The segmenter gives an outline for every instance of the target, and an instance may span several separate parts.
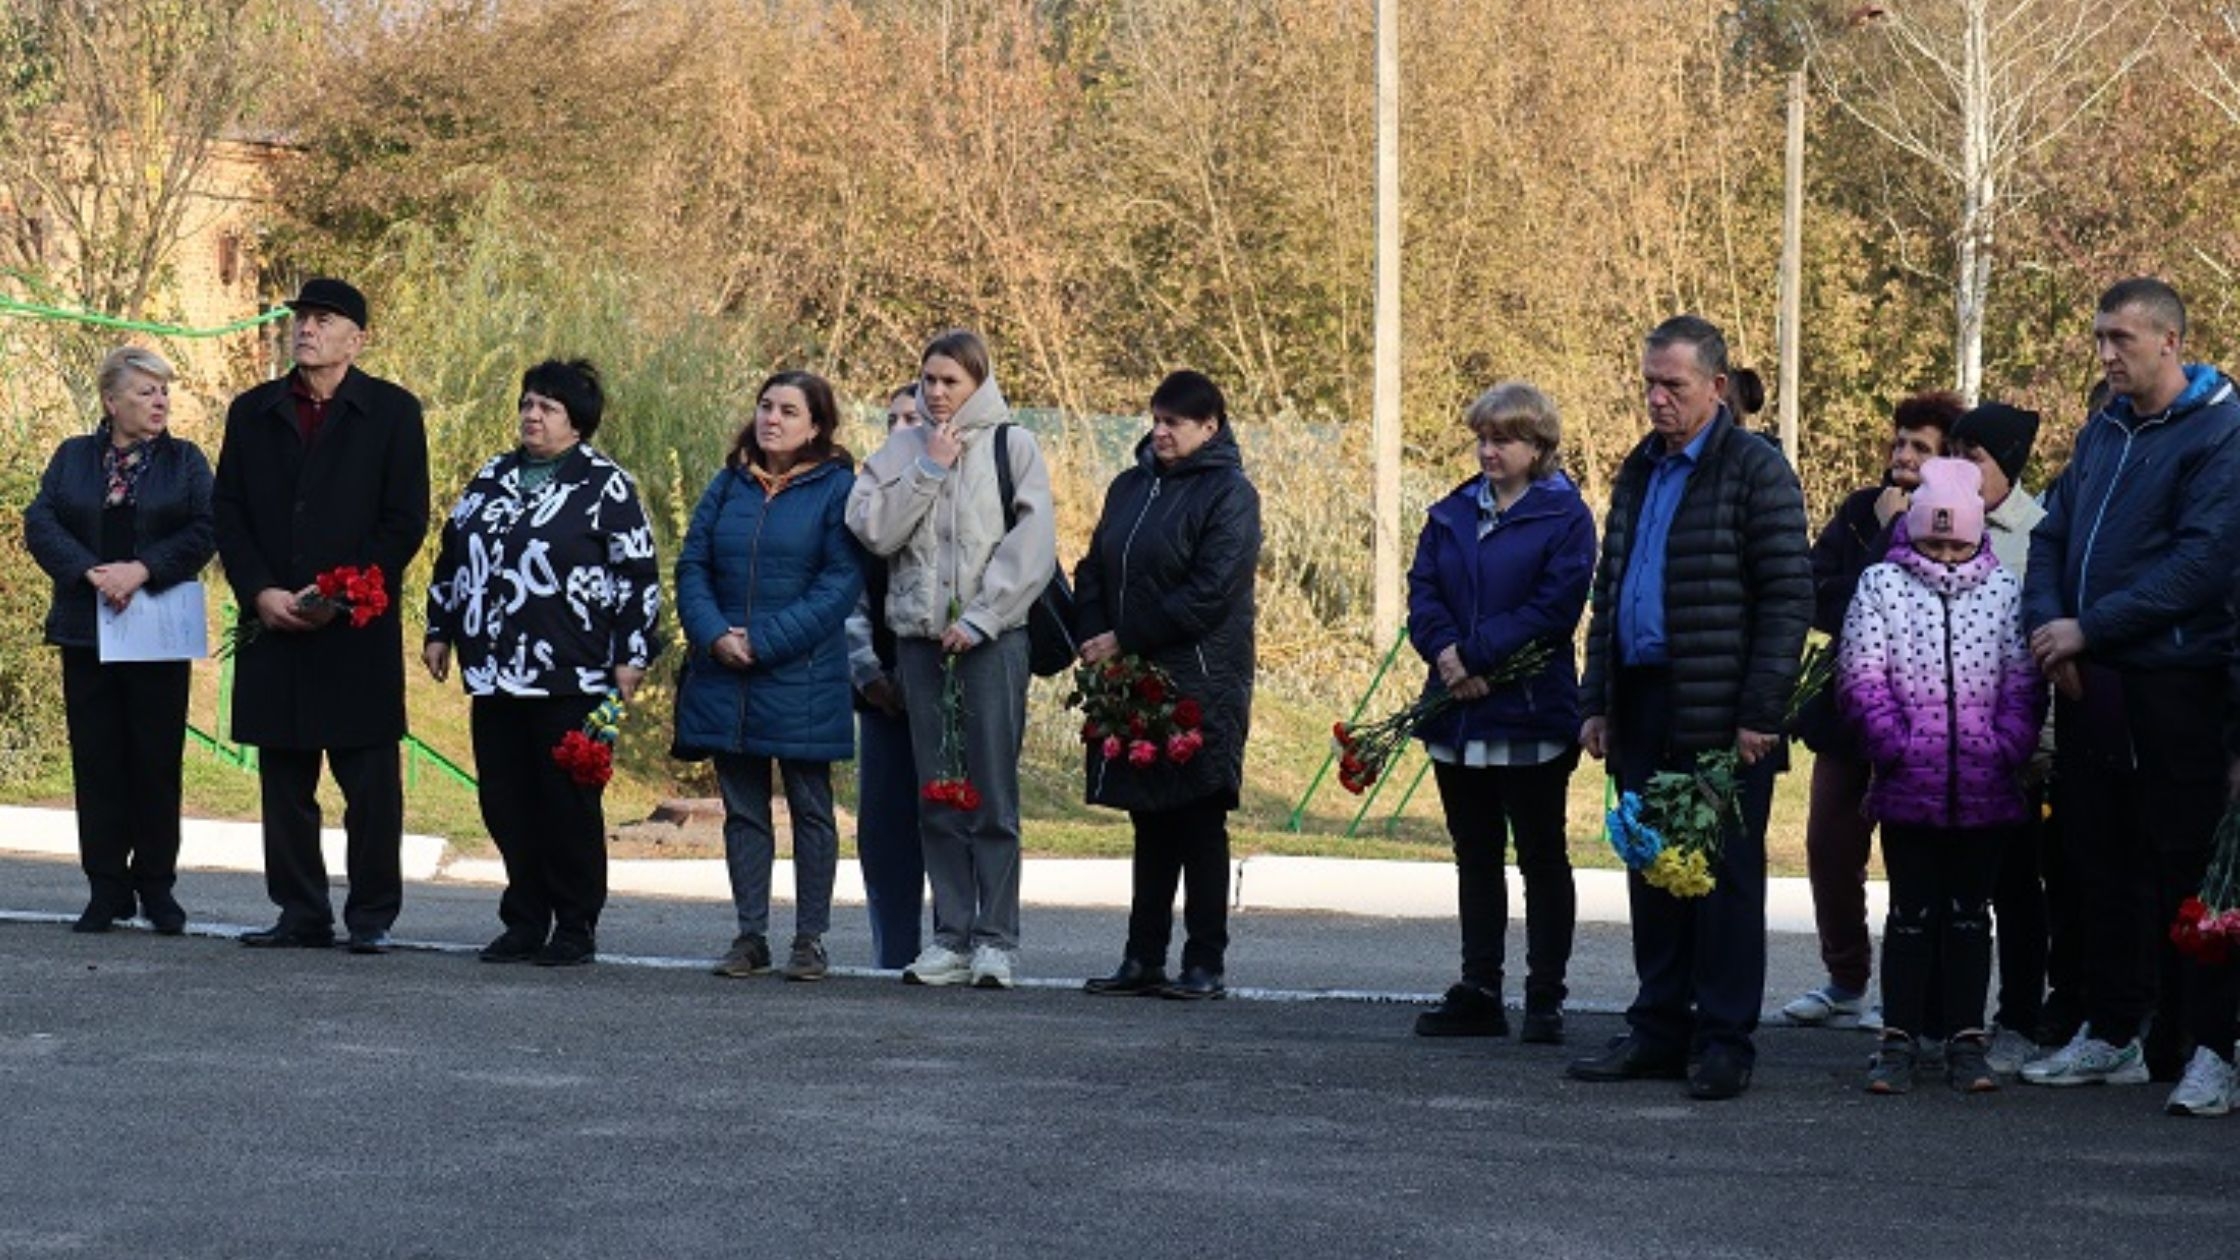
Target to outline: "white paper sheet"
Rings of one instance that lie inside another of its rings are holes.
[[[92,596],[96,603],[100,659],[105,662],[164,661],[200,659],[208,656],[208,634],[204,587],[199,581],[187,581],[155,593],[142,588],[121,612],[111,608],[96,591]]]

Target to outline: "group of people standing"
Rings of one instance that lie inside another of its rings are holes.
[[[693,512],[675,569],[676,608],[688,655],[677,684],[674,753],[715,762],[738,931],[715,972],[732,978],[769,973],[774,790],[786,793],[798,883],[787,979],[823,978],[838,850],[830,766],[866,750],[860,833],[879,962],[915,984],[1010,988],[1020,933],[1018,765],[1026,718],[1029,612],[1058,571],[1049,477],[1033,434],[1013,423],[981,338],[958,329],[928,344],[918,380],[893,395],[888,440],[860,468],[837,440],[840,412],[831,385],[811,372],[774,373]],[[46,637],[61,648],[89,903],[75,928],[93,933],[140,913],[166,934],[185,928],[174,884],[189,663],[102,661],[95,612],[194,578],[216,553],[239,603],[232,733],[259,753],[267,885],[279,919],[243,944],[388,953],[401,900],[399,743],[405,732],[402,618],[382,594],[367,606],[330,582],[339,570],[399,580],[428,531],[426,431],[417,399],[354,366],[371,327],[367,299],[349,283],[321,277],[293,299],[293,368],[233,401],[215,474],[196,446],[167,432],[169,366],[148,350],[120,349],[101,368],[102,424],[59,448],[27,513],[28,544],[55,584]],[[523,374],[514,443],[472,475],[440,529],[420,658],[438,682],[456,670],[468,695],[482,815],[507,869],[499,935],[480,952],[484,962],[590,963],[607,890],[602,776],[580,774],[553,750],[636,694],[661,648],[661,583],[652,530],[632,477],[592,444],[607,409],[600,373],[588,360],[547,360]],[[1091,766],[1089,799],[1130,811],[1143,838],[1122,990],[1223,995],[1229,812],[1237,804],[1249,711],[1259,516],[1218,388],[1200,373],[1176,372],[1152,396],[1152,423],[1075,573],[1078,659],[1091,665],[1125,653],[1161,663],[1200,706],[1205,753],[1186,764]],[[338,938],[319,841],[321,765],[330,766],[345,799],[349,889]],[[1187,875],[1190,905],[1182,974],[1164,974],[1175,884]],[[934,805],[918,786],[943,764],[968,772],[973,797]],[[932,887],[932,940],[919,948],[926,884]]]
[[[1618,467],[1602,529],[1562,466],[1557,407],[1529,383],[1502,382],[1467,408],[1478,471],[1429,509],[1409,574],[1409,635],[1432,693],[1458,702],[1422,727],[1456,860],[1462,975],[1414,1025],[1423,1036],[1505,1036],[1506,853],[1512,832],[1527,902],[1522,1041],[1560,1044],[1575,912],[1564,803],[1582,749],[1627,793],[1731,749],[1739,788],[1702,896],[1628,879],[1638,989],[1623,1036],[1567,1067],[1576,1081],[1682,1080],[1695,1099],[1733,1098],[1750,1084],[1765,976],[1765,828],[1792,734],[1815,751],[1807,847],[1829,981],[1784,1008],[1795,1023],[1861,1023],[1872,962],[1862,891],[1876,824],[1891,883],[1875,1093],[1904,1093],[1932,1048],[1957,1089],[2177,1080],[2171,1111],[2219,1115],[2232,1106],[2235,987],[2231,968],[2175,954],[2162,930],[2204,873],[2240,726],[2224,695],[2240,641],[2231,550],[2240,539],[2240,399],[2221,372],[2184,361],[2185,309],[2166,284],[2140,278],[2103,295],[2093,329],[2107,388],[2042,504],[2020,486],[2039,420],[2016,407],[1927,393],[1897,405],[1885,481],[1848,497],[1811,545],[1798,478],[1771,443],[1743,427],[1723,333],[1695,315],[1666,320],[1643,338],[1640,366],[1650,431]],[[1019,773],[1034,617],[1059,570],[1050,479],[1034,435],[1013,423],[983,340],[960,329],[930,342],[915,380],[890,395],[886,440],[861,466],[840,446],[834,390],[812,372],[774,373],[692,514],[674,574],[684,644],[673,751],[715,762],[737,925],[717,975],[821,979],[838,851],[830,765],[861,753],[859,840],[878,962],[920,986],[1012,987],[1020,937]],[[354,366],[369,319],[356,288],[320,278],[295,298],[294,369],[233,402],[217,468],[166,429],[169,368],[146,350],[118,350],[101,368],[102,425],[58,449],[26,518],[29,546],[56,585],[47,638],[60,646],[90,897],[79,931],[140,914],[172,933],[186,663],[103,663],[95,613],[191,578],[217,553],[243,612],[233,732],[260,752],[268,888],[280,918],[245,945],[327,947],[337,939],[318,843],[320,765],[330,765],[347,802],[350,950],[383,953],[400,904],[398,739],[404,734],[401,621],[394,608],[354,610],[319,584],[338,565],[402,573],[427,532],[427,448],[418,402]],[[523,375],[516,443],[473,475],[442,527],[421,658],[439,681],[456,667],[469,697],[484,816],[508,871],[489,962],[588,963],[606,890],[601,790],[551,755],[610,698],[634,696],[660,649],[661,587],[651,528],[631,477],[591,445],[606,404],[591,363],[549,360]],[[1252,689],[1259,504],[1217,385],[1185,370],[1160,383],[1132,464],[1115,479],[1073,579],[1069,655],[1085,667],[1147,662],[1195,702],[1204,750],[1194,757],[1130,759],[1086,740],[1086,798],[1128,812],[1135,828],[1134,898],[1120,964],[1090,994],[1223,995],[1230,812],[1239,804]],[[781,965],[771,945],[772,795],[787,796],[797,879],[794,933]],[[1813,628],[1835,640],[1837,685],[1791,721],[1801,657]],[[1520,651],[1563,644],[1528,676],[1489,680]],[[1187,894],[1178,973],[1167,973],[1177,882]],[[1996,921],[2001,982],[1996,1019],[1984,1019]],[[954,771],[969,791],[920,790]]]

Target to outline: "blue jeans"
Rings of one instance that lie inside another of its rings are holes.
[[[725,850],[740,935],[767,936],[775,842],[770,809],[772,758],[719,752],[713,759],[725,808]],[[828,762],[779,760],[790,815],[796,878],[796,934],[821,937],[828,931],[838,848]]]
[[[924,901],[925,871],[919,832],[919,787],[907,718],[869,709],[858,712],[859,725],[857,846],[865,890],[876,966],[892,969],[905,968],[920,951]]]

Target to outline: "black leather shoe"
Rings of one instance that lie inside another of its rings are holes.
[[[1700,1060],[1688,1072],[1687,1093],[1693,1100],[1716,1101],[1735,1098],[1745,1091],[1751,1079],[1751,1068],[1730,1050],[1715,1045],[1707,1049]]]
[[[97,894],[91,898],[79,917],[72,925],[72,931],[78,933],[104,933],[110,931],[114,923],[129,920],[135,913],[133,900],[128,894],[121,902],[114,897]]]
[[[175,936],[183,933],[187,920],[187,914],[169,891],[143,893],[140,898],[143,911],[158,934]]]
[[[539,967],[560,967],[586,965],[596,960],[595,944],[591,938],[573,933],[558,933],[535,955],[534,962]]]
[[[242,945],[249,948],[272,949],[283,948],[326,949],[334,946],[335,940],[332,930],[296,929],[282,923],[267,929],[246,932],[239,938]]]
[[[1566,1075],[1573,1080],[1600,1083],[1648,1079],[1679,1080],[1686,1074],[1685,1056],[1675,1053],[1653,1051],[1631,1034],[1613,1039],[1601,1053],[1574,1060],[1566,1067]]]
[[[1518,1038],[1520,1043],[1527,1044],[1560,1045],[1565,1041],[1564,1020],[1560,1010],[1527,1010],[1523,1017]]]
[[[1508,1035],[1509,1027],[1499,994],[1468,982],[1452,985],[1437,1004],[1419,1013],[1414,1024],[1415,1035],[1428,1037],[1502,1037]]]
[[[1222,973],[1202,967],[1185,967],[1180,976],[1160,989],[1159,994],[1166,998],[1180,1000],[1211,1000],[1224,998],[1226,994]]]
[[[1126,958],[1111,976],[1088,979],[1083,986],[1084,992],[1096,995],[1121,996],[1155,995],[1167,985],[1168,977],[1163,966],[1153,966],[1132,958]]]
[[[348,937],[347,949],[350,954],[373,956],[389,954],[396,947],[393,939],[386,930],[352,931]]]
[[[545,941],[535,936],[513,929],[509,929],[484,947],[477,955],[482,962],[500,964],[532,962],[542,949]]]

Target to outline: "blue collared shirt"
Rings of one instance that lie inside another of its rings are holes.
[[[1666,552],[1670,530],[1688,480],[1717,421],[1706,424],[1681,451],[1661,454],[1649,475],[1634,526],[1627,566],[1620,593],[1617,635],[1621,662],[1630,666],[1656,666],[1668,664],[1664,600]]]

